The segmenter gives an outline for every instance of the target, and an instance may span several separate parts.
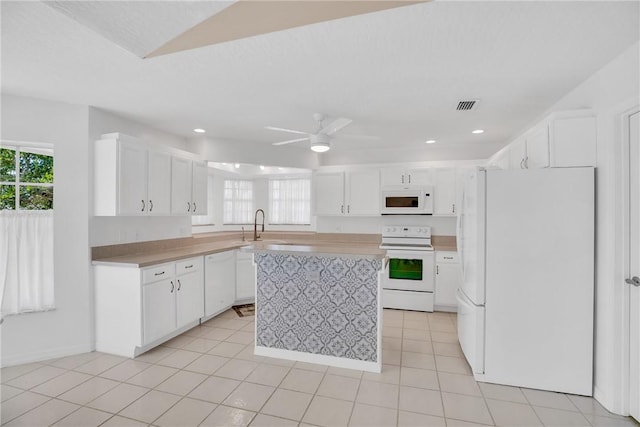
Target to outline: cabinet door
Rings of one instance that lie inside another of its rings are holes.
[[[527,135],[526,142],[527,159],[525,164],[527,168],[533,169],[534,168],[543,168],[549,166],[549,141],[548,126],[545,124],[537,128]]]
[[[551,157],[551,165],[554,167],[561,167],[596,166],[596,144],[597,136],[596,121],[595,117],[578,117],[557,119],[553,123],[550,137]]]
[[[235,300],[236,282],[236,262],[235,251],[228,251],[210,255],[205,258],[205,317],[219,312],[233,305]]]
[[[174,279],[170,278],[142,286],[143,312],[143,343],[147,344],[174,331],[176,327],[176,300],[175,296],[176,288]]]
[[[325,215],[340,215],[345,213],[344,198],[344,172],[337,172],[335,173],[318,173],[314,176],[315,194],[315,213],[320,216]]]
[[[154,215],[169,215],[171,211],[170,201],[171,185],[171,156],[165,153],[150,151],[148,154],[148,209],[149,214]]]
[[[191,213],[192,199],[192,179],[191,160],[177,157],[172,157],[171,184],[171,213],[175,215],[187,215]]]
[[[406,171],[404,178],[405,184],[416,185],[433,185],[432,170],[424,168],[422,169],[411,169]]]
[[[192,215],[207,215],[208,199],[208,192],[207,188],[208,178],[207,167],[206,163],[198,162],[193,162],[192,191],[192,202],[193,200],[192,211]]]
[[[457,306],[456,295],[460,281],[460,267],[458,263],[437,263],[436,268],[435,304],[439,309],[448,308],[452,309]]]
[[[346,202],[346,213],[350,215],[368,215],[375,216],[380,215],[380,177],[379,170],[367,170],[351,172],[347,173]]]
[[[147,150],[136,145],[120,142],[118,148],[118,162],[119,166],[118,175],[118,215],[146,215],[148,210],[147,193]]]
[[[399,185],[408,184],[408,182],[405,183],[405,168],[386,168],[381,171],[381,186],[395,185]]]
[[[235,300],[243,303],[254,302],[255,300],[256,273],[252,254],[247,254],[239,252],[237,257],[236,268],[236,291]]]
[[[202,270],[196,272],[177,276],[175,280],[176,288],[176,311],[177,322],[176,327],[179,328],[187,324],[204,316],[204,305],[203,300],[204,292]]]
[[[525,167],[524,162],[526,158],[526,142],[524,138],[520,138],[522,139],[517,140],[510,144],[509,150],[510,164],[510,169],[524,169]]]
[[[434,171],[435,197],[434,214],[443,215],[455,215],[456,193],[456,170],[453,168],[448,168],[444,169],[437,169]]]

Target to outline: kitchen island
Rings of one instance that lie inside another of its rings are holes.
[[[381,281],[385,258],[385,251],[372,247],[337,245],[270,244],[266,242],[257,242],[241,250],[253,252],[256,269],[256,341],[255,354],[259,355],[375,372],[381,372],[381,332],[382,328]]]

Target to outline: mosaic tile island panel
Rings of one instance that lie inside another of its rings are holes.
[[[383,268],[381,259],[323,255],[299,255],[271,253],[254,253],[254,259],[257,267],[256,322],[256,345],[266,347],[372,362],[378,361],[378,272]]]

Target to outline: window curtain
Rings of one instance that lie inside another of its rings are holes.
[[[311,199],[310,188],[310,179],[283,179],[279,180],[270,180],[270,201],[269,224],[310,224],[310,203]]]
[[[29,312],[50,310],[54,308],[54,289],[53,284],[54,278],[53,245],[53,210],[39,211],[6,211],[0,211],[0,283],[2,287],[1,314],[3,318],[7,315]]]
[[[224,208],[223,219],[224,224],[248,224],[253,223],[253,182],[248,180],[225,180],[224,185],[224,195],[223,204]]]

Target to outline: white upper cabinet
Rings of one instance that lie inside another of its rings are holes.
[[[192,199],[193,203],[192,210],[192,215],[207,215],[208,195],[207,189],[208,179],[208,168],[206,163],[194,161],[192,165]]]
[[[94,159],[94,215],[99,216],[120,216],[177,215],[206,214],[207,182],[207,174],[206,163],[192,160],[187,157],[191,154],[174,149],[158,149],[135,138],[117,133],[103,135],[102,139],[95,142]]]
[[[315,214],[321,216],[336,215],[340,215],[344,214],[344,172],[324,173],[315,174],[313,180],[314,184],[315,206]]]
[[[147,175],[148,157],[148,151],[134,144],[122,141],[117,144],[117,150],[118,162],[120,166],[118,176],[116,176],[117,184],[117,192],[116,213],[122,215],[146,215],[150,206],[147,196],[147,188],[148,180]],[[102,147],[106,151],[113,147]]]
[[[148,212],[152,215],[170,215],[170,191],[166,191],[170,188],[171,182],[171,157],[168,153],[150,151],[148,155],[148,191],[147,191],[149,203]]]
[[[192,161],[188,159],[177,157],[173,157],[171,171],[171,213],[174,215],[187,215],[191,213],[192,209]]]
[[[365,216],[372,215],[380,215],[380,173],[376,168],[371,170],[364,170],[349,172],[346,175],[345,199],[346,207],[346,214],[351,215]]]
[[[380,176],[378,168],[345,172],[319,172],[314,175],[315,214],[319,216],[348,215],[355,216],[376,216],[380,214]]]
[[[590,110],[579,110],[554,113],[521,136],[491,158],[488,164],[494,167],[506,169],[506,159],[508,156],[510,169],[542,168],[547,167],[563,167],[596,166],[596,147],[597,133],[595,116]]]
[[[457,192],[456,181],[456,177],[457,173],[455,168],[438,168],[433,171],[435,190],[434,211],[434,215],[455,215],[456,213]]]
[[[428,185],[432,184],[432,177],[429,169],[418,169],[396,168],[386,168],[381,170],[381,185],[384,186],[413,185]]]

